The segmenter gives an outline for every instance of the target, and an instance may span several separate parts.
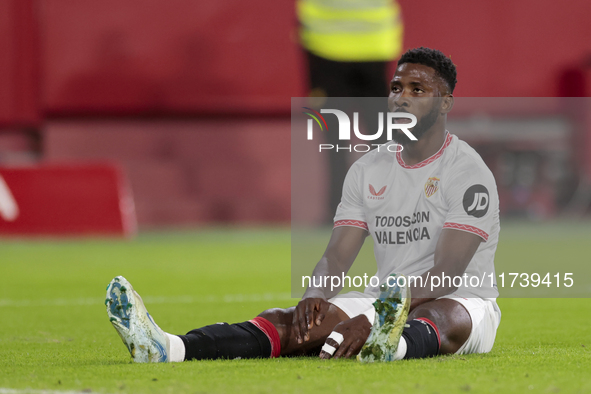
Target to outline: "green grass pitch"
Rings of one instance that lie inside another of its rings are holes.
[[[125,275],[142,296],[155,321],[166,331],[182,334],[197,327],[222,321],[237,322],[252,318],[265,308],[293,306],[298,300],[290,299],[290,233],[288,229],[216,229],[203,231],[146,233],[132,241],[114,240],[2,240],[0,248],[0,393],[85,392],[122,393],[201,393],[234,392],[276,393],[286,392],[307,393],[339,392],[364,393],[534,392],[539,393],[591,392],[591,299],[534,299],[504,298],[499,300],[503,315],[495,346],[491,353],[483,355],[449,356],[384,364],[363,365],[353,360],[322,361],[311,358],[282,358],[270,360],[238,360],[190,362],[175,364],[142,365],[131,363],[126,349],[109,323],[103,302],[107,283],[116,275]],[[497,254],[497,265],[511,267],[521,259],[531,258],[542,264],[559,266],[564,259],[577,259],[591,263],[591,225],[528,226],[516,224],[504,226]],[[324,244],[329,232],[319,233],[318,242]]]

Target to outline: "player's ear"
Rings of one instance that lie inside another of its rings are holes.
[[[446,114],[452,110],[454,103],[454,98],[452,94],[451,94],[444,96],[442,99],[442,103],[441,110],[442,114]]]

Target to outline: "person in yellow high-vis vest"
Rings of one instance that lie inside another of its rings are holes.
[[[402,50],[402,39],[403,27],[400,16],[400,6],[393,0],[299,0],[297,4],[298,17],[301,24],[300,33],[302,44],[308,51],[317,56],[330,60],[340,62],[387,62],[396,58]]]
[[[395,0],[298,0],[297,5],[297,13],[300,24],[299,31],[300,40],[306,54],[308,66],[309,97],[386,97],[388,93],[389,78],[386,74],[388,63],[398,58],[403,50],[403,26],[400,13],[400,7]],[[346,154],[330,151],[330,170],[329,215],[326,219],[332,222],[332,217],[341,198],[341,188],[349,165]],[[338,145],[337,135],[328,133],[328,144]],[[372,118],[363,120],[368,129],[377,128]],[[384,139],[375,143],[386,143]],[[366,103],[360,100],[361,105]],[[327,105],[326,101],[320,101]]]

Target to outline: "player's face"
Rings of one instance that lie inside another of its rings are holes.
[[[433,68],[424,65],[411,63],[404,63],[398,67],[390,85],[390,92],[388,100],[388,104],[390,112],[405,112],[413,114],[417,117],[417,125],[410,130],[417,139],[420,139],[437,121],[441,113],[441,97],[448,95],[447,88]],[[410,141],[402,131],[399,130],[393,134],[393,140],[398,143],[404,144]],[[409,120],[399,119],[398,122],[403,123],[409,123]]]

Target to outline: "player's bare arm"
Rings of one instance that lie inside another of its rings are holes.
[[[408,319],[426,318],[435,323],[440,337],[440,354],[452,354],[458,351],[468,338],[472,328],[472,322],[468,312],[460,303],[448,298],[438,298],[454,292],[458,288],[441,286],[436,288],[411,286],[412,299]],[[479,246],[483,240],[478,235],[463,231],[451,229],[443,229],[435,250],[435,266],[428,272],[431,276],[435,275],[462,276]],[[426,272],[422,278],[426,278]]]
[[[349,270],[360,250],[368,231],[355,227],[343,226],[334,229],[325,252],[313,271],[313,277],[323,278],[327,276],[339,276]],[[292,324],[294,336],[297,342],[301,343],[310,339],[310,331],[314,325],[320,326],[328,311],[330,305],[327,299],[339,293],[342,287],[331,290],[325,287],[319,288],[309,287],[294,311]],[[318,280],[310,283],[322,283],[322,280]]]
[[[418,281],[414,284],[410,286],[412,295],[411,310],[424,303],[452,293],[458,288],[443,285],[432,288],[428,284],[428,278],[435,276],[440,277],[444,274],[451,277],[458,276],[462,276],[482,241],[482,238],[474,234],[463,231],[451,229],[443,229],[436,246],[434,261],[434,267],[427,271],[421,275],[423,286],[418,285]]]

